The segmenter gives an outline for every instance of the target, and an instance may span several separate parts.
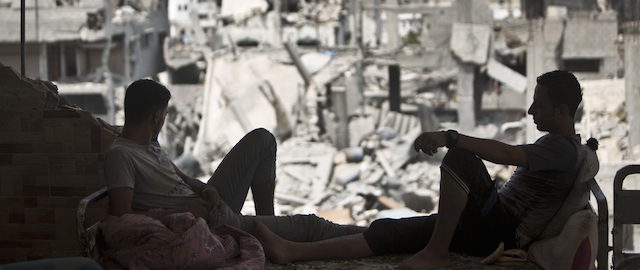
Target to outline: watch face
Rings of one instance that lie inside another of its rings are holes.
[[[446,146],[450,148],[455,146],[456,145],[459,138],[459,134],[457,131],[453,130],[449,130],[447,131]]]

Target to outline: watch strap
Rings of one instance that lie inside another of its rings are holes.
[[[447,130],[445,136],[446,140],[445,145],[447,148],[452,148],[456,147],[459,140],[459,134],[457,131],[453,130]]]

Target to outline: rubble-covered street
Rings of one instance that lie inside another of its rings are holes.
[[[532,49],[530,41],[536,35],[525,20],[509,19],[492,21],[480,13],[471,16],[471,21],[481,21],[480,32],[475,33],[481,49],[469,47],[467,37],[457,34],[472,26],[443,17],[453,10],[459,13],[468,9],[446,3],[423,5],[425,15],[437,10],[441,16],[403,19],[403,23],[431,26],[428,32],[422,32],[417,43],[393,47],[394,40],[376,41],[375,8],[360,14],[361,39],[382,43],[378,46],[360,47],[336,45],[339,41],[323,29],[341,20],[349,9],[339,13],[341,1],[303,1],[297,12],[282,13],[282,25],[273,24],[271,11],[260,15],[246,15],[218,31],[225,36],[218,44],[222,48],[208,53],[200,84],[171,84],[171,76],[163,73],[159,77],[174,93],[170,117],[161,136],[170,154],[182,168],[206,181],[220,160],[242,135],[254,128],[262,127],[272,131],[279,141],[277,165],[276,211],[279,215],[314,213],[338,223],[365,225],[380,217],[403,217],[436,212],[439,194],[440,162],[446,149],[431,157],[413,152],[412,141],[423,131],[456,129],[477,137],[497,139],[512,144],[527,143],[529,119],[526,114],[531,94],[525,90],[532,80],[520,74],[530,58],[524,54]],[[609,58],[605,58],[607,68],[597,73],[589,72],[577,73],[584,89],[584,101],[579,113],[577,128],[585,141],[592,136],[600,141],[599,159],[604,168],[633,163],[640,154],[640,150],[629,147],[629,120],[625,102],[625,79],[618,78]],[[486,162],[489,173],[501,184],[509,178],[514,168]],[[611,12],[591,13],[587,23],[611,28]],[[552,42],[565,42],[565,54],[581,58],[587,49],[581,49],[571,40],[556,39]],[[297,43],[275,40],[272,32],[279,28]],[[591,48],[592,53],[609,56],[608,50],[616,46]],[[243,210],[243,214],[253,214],[253,205],[250,197]],[[550,13],[548,24],[553,23],[553,15],[562,19],[562,8]],[[411,35],[411,25],[397,35]],[[492,5],[494,16],[500,7]],[[608,175],[597,181],[611,181]],[[493,23],[495,29],[481,28]],[[314,33],[304,27],[317,27]],[[580,37],[580,32],[565,34]],[[480,9],[489,11],[489,7],[480,5]],[[397,100],[392,96],[397,88]]]

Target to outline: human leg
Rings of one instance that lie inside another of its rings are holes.
[[[273,215],[273,190],[275,186],[275,162],[277,146],[275,139],[271,133],[263,128],[259,128],[252,131],[245,135],[231,150],[225,157],[216,170],[208,182],[208,185],[215,187],[223,200],[235,213],[239,213],[245,201],[249,188],[252,188],[256,207],[256,211],[258,215]]]
[[[440,198],[437,221],[433,232],[433,236],[421,251],[399,265],[400,268],[415,268],[424,269],[444,267],[450,264],[449,250],[453,249],[462,252],[470,251],[475,252],[475,246],[465,246],[457,241],[452,244],[452,239],[460,239],[460,235],[468,236],[467,231],[461,229],[461,218],[466,220],[464,225],[471,227],[476,226],[475,222],[488,215],[496,204],[497,196],[494,184],[481,160],[468,151],[454,148],[449,150],[443,161],[441,168]],[[468,215],[474,218],[467,220]],[[470,239],[462,239],[467,243]]]
[[[400,254],[413,254],[424,248],[431,238],[432,234],[434,230],[438,214],[431,214],[433,215],[395,219],[389,218],[374,220],[363,234],[369,246],[375,255]]]
[[[453,180],[452,176],[443,170],[442,173],[440,187],[440,198],[438,211],[438,215],[432,236],[427,245],[420,251],[410,258],[397,265],[401,268],[418,269],[427,269],[443,267],[450,265],[449,247],[458,223],[460,217],[465,207],[467,200],[467,193]]]
[[[368,257],[375,255],[406,253],[415,253],[424,247],[430,238],[434,227],[437,215],[435,215],[398,219],[380,219],[375,221],[362,233],[351,234],[315,242],[303,242],[289,241],[274,233],[271,228],[262,224],[253,229],[253,233],[262,243],[268,258],[274,262],[283,263],[302,260],[339,259],[348,259]]]
[[[254,225],[254,235],[262,243],[266,256],[271,262],[281,264],[297,261],[331,259],[348,259],[369,257],[375,255],[369,247],[362,233],[355,234],[313,242],[297,242],[286,240],[280,237],[256,219],[253,221]]]
[[[252,234],[260,240],[267,256],[272,262],[283,263],[305,260],[338,259],[349,259],[369,257],[375,255],[379,255],[399,253],[415,253],[425,246],[431,236],[437,215],[397,219],[382,219],[374,221],[363,233],[349,234],[319,241],[307,242],[291,241],[284,238],[269,227],[258,221],[265,219],[254,219]]]
[[[251,184],[251,188],[255,206],[256,215],[261,215],[274,216],[274,199],[275,189],[276,183],[273,181],[269,183],[257,183],[255,182]]]
[[[337,224],[321,218],[315,215],[306,215],[270,216],[246,216],[236,213],[226,205],[222,211],[223,215],[216,215],[210,219],[210,226],[215,226],[220,224],[224,224],[235,227],[253,235],[254,229],[253,220],[257,220],[264,224],[266,227],[280,237],[290,241],[299,242],[311,242],[353,234],[363,231],[364,227]]]

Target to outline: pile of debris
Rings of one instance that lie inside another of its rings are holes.
[[[329,136],[319,136],[320,140],[311,140],[305,136],[293,136],[279,142],[277,163],[276,213],[281,215],[313,213],[339,223],[365,226],[379,217],[399,217],[428,214],[436,211],[439,197],[440,162],[446,151],[442,150],[432,157],[416,153],[412,146],[413,141],[423,130],[420,119],[416,115],[389,111],[384,89],[388,88],[388,79],[384,71],[375,65],[369,65],[364,70],[365,95],[368,101],[359,114],[351,116],[349,120],[349,147],[339,149]],[[584,99],[581,121],[577,126],[584,139],[594,137],[602,143],[599,153],[601,162],[606,163],[628,159],[630,150],[623,145],[627,140],[627,125],[624,115],[624,81],[619,79],[593,81],[583,81]],[[172,91],[180,92],[174,96],[179,102],[172,102],[170,118],[167,122],[167,142],[175,147],[168,150],[177,163],[194,162],[189,155],[192,150],[191,138],[196,138],[202,113],[200,86],[171,86]],[[416,104],[416,100],[428,100],[432,107],[450,111],[452,95],[455,91],[455,69],[430,72],[404,70],[402,75],[403,95],[408,103]],[[484,112],[479,118],[473,136],[498,139],[513,144],[524,143],[524,123],[526,118],[513,122],[508,122],[504,112]],[[192,175],[209,174],[232,146],[227,140],[219,140],[220,145],[211,145],[209,153],[214,160],[211,165],[203,164],[191,171]],[[501,185],[509,178],[514,168],[486,162],[489,173]],[[456,119],[448,113],[437,114],[433,130],[457,128]],[[254,214],[252,198],[248,198],[242,213]]]
[[[580,82],[583,89],[584,115],[578,130],[582,135],[585,140],[591,137],[596,138],[599,142],[600,146],[598,152],[600,163],[616,163],[625,160],[629,160],[635,157],[640,157],[640,149],[630,149],[628,136],[629,134],[629,118],[625,106],[625,79],[615,78],[613,79],[608,79],[585,81]]]

